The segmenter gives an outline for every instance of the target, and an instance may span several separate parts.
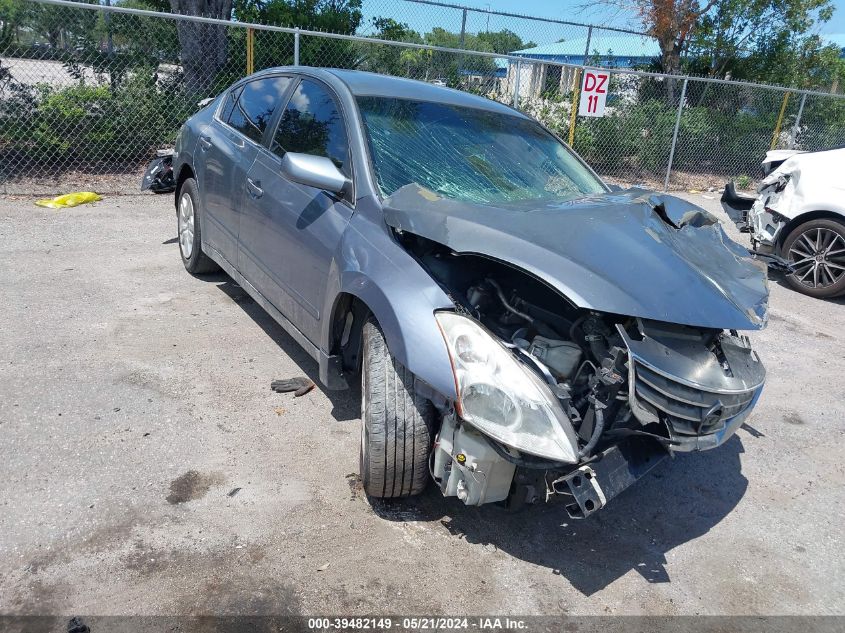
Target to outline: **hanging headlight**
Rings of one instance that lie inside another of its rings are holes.
[[[456,405],[458,415],[465,421],[495,440],[529,454],[566,463],[577,463],[577,440],[569,420],[559,405],[555,396],[534,372],[524,366],[500,343],[475,320],[450,312],[436,312],[435,317],[442,332],[451,358],[458,397]]]

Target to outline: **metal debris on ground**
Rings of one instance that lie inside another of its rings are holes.
[[[67,633],[90,633],[90,629],[83,621],[80,617],[74,616],[68,621],[67,628]]]
[[[170,193],[176,190],[176,186],[172,166],[174,151],[171,149],[157,151],[157,157],[149,163],[141,183],[141,191],[149,190],[155,193]]]
[[[316,383],[304,376],[298,376],[288,379],[276,380],[271,383],[271,389],[280,393],[294,392],[294,397],[301,397],[313,389]]]
[[[35,202],[37,206],[56,209],[67,208],[102,200],[102,196],[93,192],[76,192],[58,196],[51,199],[42,199]]]

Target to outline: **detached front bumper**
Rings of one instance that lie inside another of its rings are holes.
[[[647,474],[668,456],[669,452],[653,439],[635,436],[609,448],[597,455],[593,460],[551,483],[551,488],[556,495],[561,495],[567,502],[566,509],[571,518],[585,518],[605,506],[608,502]]]
[[[579,466],[560,464],[526,467],[517,457],[512,461],[503,459],[501,447],[497,452],[493,442],[469,425],[451,416],[446,416],[434,447],[432,474],[442,493],[448,497],[456,497],[468,506],[494,502],[505,502],[511,507],[543,500],[547,502],[562,501],[571,518],[584,518],[604,507],[610,501],[647,474],[671,453],[655,438],[634,434],[596,454]]]

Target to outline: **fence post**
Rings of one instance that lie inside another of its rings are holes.
[[[300,36],[299,27],[297,27],[294,34],[294,56],[293,65],[297,67],[300,63]]]
[[[247,30],[246,45],[246,75],[250,75],[254,73],[254,29],[250,26]]]
[[[798,135],[800,123],[802,116],[805,103],[807,96],[805,92],[802,96],[799,106],[799,108],[795,122],[793,126],[792,137],[790,140],[790,145],[789,149],[794,149],[795,143]]]
[[[464,50],[465,44],[466,25],[467,15],[467,9],[463,7],[462,14],[462,18],[461,29],[459,39],[459,48]],[[459,53],[457,64],[458,81],[460,82],[463,65],[463,55]]]
[[[784,95],[784,97],[779,114],[773,134],[771,143],[770,150],[774,150],[776,147],[788,101],[789,97],[791,93],[787,91]]]
[[[591,41],[592,34],[593,30],[593,26],[591,24],[588,28],[584,58],[584,63],[586,66],[589,56],[589,52]]]
[[[521,67],[521,60],[517,60],[516,65],[515,77],[514,86],[513,103],[513,107],[517,109],[519,108],[519,95],[520,89]]]
[[[580,86],[581,68],[576,68],[573,80],[573,86],[571,112],[570,116],[569,133],[568,139],[570,147],[572,147],[574,142],[574,136],[579,97]]]
[[[673,136],[668,163],[664,184],[664,191],[667,191],[669,183],[674,156],[675,152],[683,106],[688,83],[688,79],[684,78],[681,91],[674,129]]]
[[[107,29],[107,52],[110,59],[113,54],[113,35],[111,23],[111,16],[109,12],[104,12],[104,21],[106,25]],[[106,0],[106,6],[109,7],[111,6],[111,0]]]

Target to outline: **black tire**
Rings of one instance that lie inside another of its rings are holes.
[[[415,376],[392,357],[377,322],[372,318],[365,323],[363,334],[362,385],[362,420],[360,466],[363,487],[367,495],[374,498],[401,498],[422,493],[428,482],[428,460],[434,434],[435,409],[430,401],[418,395],[415,390]]]
[[[796,272],[786,277],[787,283],[797,291],[815,298],[831,298],[845,293],[845,254],[845,223],[830,219],[814,219],[801,224],[791,231],[784,241],[781,250],[781,255],[791,262],[798,264]],[[803,255],[814,256],[818,254],[822,259],[817,263]]]
[[[189,273],[197,275],[216,272],[220,270],[219,266],[202,251],[201,232],[201,223],[199,209],[199,203],[200,199],[196,182],[193,178],[189,178],[184,181],[177,194],[177,207],[176,211],[177,223],[177,232],[180,254],[185,268]],[[190,235],[183,229],[183,203],[186,196],[190,201],[191,224],[192,228]]]

